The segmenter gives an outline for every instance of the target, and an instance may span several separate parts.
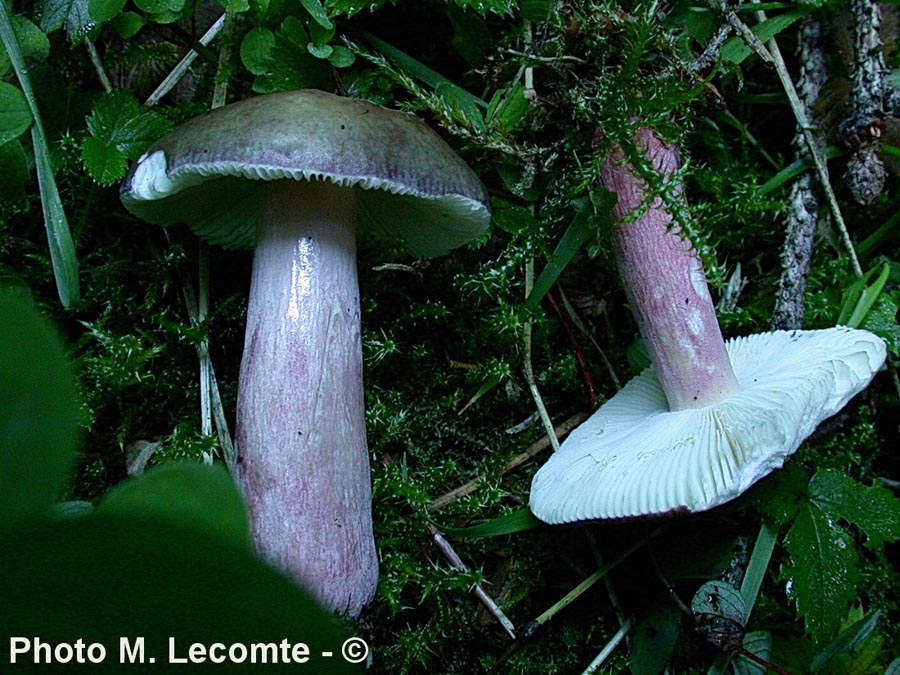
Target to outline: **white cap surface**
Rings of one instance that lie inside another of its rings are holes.
[[[630,518],[657,514],[705,511],[737,497],[757,481],[781,466],[823,420],[835,414],[856,394],[866,387],[886,359],[885,341],[867,331],[838,327],[824,330],[771,332],[730,340],[725,344],[741,389],[717,404],[697,409],[670,411],[652,365],[628,384],[567,438],[560,448],[534,476],[529,507],[538,518],[552,525],[587,520]]]

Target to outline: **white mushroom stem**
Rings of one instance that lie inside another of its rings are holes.
[[[627,217],[644,204],[649,192],[647,185],[619,149],[606,159],[601,170],[601,184],[618,196],[613,218],[619,223],[612,236],[614,250],[624,287],[641,335],[645,342],[671,410],[698,408],[719,402],[739,388],[728,357],[700,259],[689,240],[683,237],[671,214],[659,197],[634,220]],[[648,128],[641,128],[636,135],[636,144],[663,180],[672,180],[681,164],[677,148],[662,142]],[[680,197],[680,186],[676,186],[675,194]]]
[[[354,193],[327,182],[279,181],[269,185],[260,212],[239,389],[237,419],[238,481],[249,505],[255,546],[265,559],[306,586],[328,609],[355,617],[374,595],[377,583],[377,558],[372,531],[369,459],[366,444],[358,282],[356,268],[354,216],[356,209]]]

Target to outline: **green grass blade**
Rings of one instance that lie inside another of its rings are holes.
[[[762,196],[780,187],[802,173],[813,168],[813,161],[807,156],[795,161],[783,169],[757,189],[756,196]],[[845,154],[843,150],[834,146],[828,146],[825,153],[826,159],[830,160]]]
[[[77,303],[80,295],[79,291],[78,268],[74,244],[55,181],[46,140],[36,100],[31,85],[24,59],[13,28],[7,4],[0,2],[0,37],[6,49],[22,90],[27,100],[33,117],[32,136],[39,186],[52,263],[60,301],[66,309]]]
[[[470,93],[439,73],[433,70],[407,54],[372,34],[364,31],[363,36],[379,53],[398,64],[407,73],[429,86],[435,89],[441,86],[452,92],[455,98],[466,100],[482,109],[488,109],[488,103]]]
[[[511,534],[544,527],[544,523],[536,518],[527,507],[518,510],[483,523],[464,528],[438,528],[446,535],[463,538],[485,538]]]
[[[560,275],[595,229],[593,221],[594,209],[590,204],[576,214],[534,285],[525,302],[525,307],[531,311],[536,311],[539,307],[542,300]]]

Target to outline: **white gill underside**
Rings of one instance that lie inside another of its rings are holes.
[[[840,327],[826,330],[766,333],[728,341],[726,347],[741,389],[719,403],[697,409],[670,411],[653,368],[645,370],[568,437],[558,452],[536,473],[529,506],[538,518],[554,524],[588,520],[633,517],[679,511],[705,511],[732,499],[784,463],[821,421],[833,415],[868,384],[886,357],[884,341],[869,332]]]

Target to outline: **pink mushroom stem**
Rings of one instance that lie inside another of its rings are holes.
[[[369,458],[366,442],[354,216],[356,205],[353,192],[325,182],[280,181],[268,187],[259,221],[238,398],[237,440],[239,447],[237,477],[250,509],[255,546],[265,559],[306,586],[327,608],[355,617],[375,594],[378,566],[372,530]]]
[[[647,199],[649,190],[646,182],[626,159],[621,149],[616,149],[604,162],[601,171],[601,185],[618,196],[613,218],[619,223],[612,234],[613,247],[625,290],[641,335],[645,342],[671,410],[698,408],[721,401],[739,388],[724,343],[699,256],[659,197],[636,218],[628,219]],[[680,166],[678,148],[659,140],[649,128],[641,128],[636,135],[636,145],[665,182],[673,180]],[[676,185],[674,195],[680,199],[681,185]]]

